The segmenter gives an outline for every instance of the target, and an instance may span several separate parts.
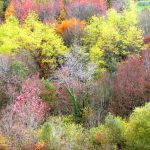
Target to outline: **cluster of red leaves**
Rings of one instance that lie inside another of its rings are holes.
[[[42,21],[46,21],[50,20],[51,17],[56,17],[59,13],[59,12],[62,8],[63,6],[61,1],[57,0],[53,2],[54,1],[48,0],[48,1],[44,3],[40,3],[33,0],[11,0],[10,4],[6,12],[6,14],[5,16],[7,17],[13,14],[21,21],[24,21],[30,12],[36,12],[39,16],[39,17]]]
[[[109,107],[109,111],[116,115],[126,116],[130,115],[130,114],[135,107],[143,105],[146,102],[150,101],[149,95],[150,87],[150,74],[149,76],[150,70],[149,71],[150,65],[150,50],[146,50],[145,52],[144,50],[142,56],[138,56],[130,57],[124,62],[120,65],[117,71],[115,83],[113,89],[114,94],[114,98]]]
[[[28,78],[21,86],[21,90],[19,95],[17,97],[14,103],[13,109],[15,113],[16,111],[20,116],[21,117],[25,118],[30,116],[31,114],[36,120],[41,119],[45,116],[46,110],[46,105],[39,96],[40,96],[41,92],[40,88],[41,88],[42,85],[40,81],[38,76],[33,76],[32,78]]]

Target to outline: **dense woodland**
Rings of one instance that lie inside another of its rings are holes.
[[[0,0],[0,150],[150,150],[150,47],[150,12],[149,1],[115,0]]]

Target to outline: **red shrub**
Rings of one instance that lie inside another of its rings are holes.
[[[41,91],[40,89],[42,85],[40,81],[38,76],[33,76],[32,78],[28,78],[21,86],[21,90],[20,93],[15,101],[13,108],[14,112],[18,112],[17,113],[21,120],[22,117],[22,123],[25,122],[26,124],[27,125],[31,123],[30,121],[33,121],[34,119],[33,125],[35,122],[35,124],[41,121],[45,115],[46,111],[46,104],[42,101],[40,97]],[[32,117],[31,120],[28,119],[31,117]],[[27,122],[28,120],[29,122]]]
[[[110,111],[115,114],[123,116],[128,116],[130,113],[134,108],[134,107],[139,106],[145,103],[145,101],[148,101],[145,94],[146,88],[146,76],[145,67],[143,63],[142,58],[139,56],[133,56],[135,57],[131,57],[120,65],[117,71],[116,77],[116,81],[114,85],[114,99],[109,107],[109,111]]]

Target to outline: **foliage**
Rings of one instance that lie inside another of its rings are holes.
[[[122,149],[124,145],[125,139],[124,140],[124,135],[126,123],[121,118],[112,116],[110,113],[106,118],[105,121],[106,122],[102,125],[97,126],[99,127],[91,128],[90,131],[90,139],[92,143],[96,148],[100,148],[100,147],[104,149],[110,148],[114,148],[117,147],[118,149]]]
[[[113,93],[113,82],[112,78],[113,78],[109,73],[105,73],[100,76],[102,77],[95,81],[96,80],[92,80],[87,87],[88,87],[88,90],[86,90],[87,94],[87,98],[88,97],[85,103],[84,102],[85,107],[83,111],[83,115],[84,123],[86,127],[92,127],[97,126],[102,122],[103,122],[107,114],[107,108],[112,99]]]
[[[50,27],[38,21],[36,17],[32,15],[29,15],[24,26],[27,36],[23,44],[24,48],[27,49],[31,50],[31,51],[36,59],[38,66],[39,64],[40,72],[40,76],[42,76],[46,77],[49,75],[48,73],[55,69],[60,62],[59,57],[60,56],[67,52],[67,49],[62,40],[61,37],[56,34],[53,28],[54,27]]]
[[[28,68],[24,66],[22,62],[20,61],[13,61],[10,67],[10,70],[12,74],[12,75],[16,76],[15,75],[19,77],[21,81],[22,80],[25,79],[26,75],[27,77]]]
[[[70,18],[72,19],[62,21],[60,25],[59,23],[56,29],[57,32],[63,34],[65,31],[66,30],[69,28],[71,28],[71,27],[79,25],[82,29],[83,27],[84,29],[85,23],[84,21],[79,21],[79,20],[75,18]]]
[[[126,61],[121,63],[118,68],[117,70],[115,83],[113,88],[114,93],[114,97],[109,107],[109,111],[117,115],[124,116],[128,116],[134,108],[141,105],[145,103],[145,101],[149,101],[149,100],[146,96],[146,73],[144,65],[140,56],[132,56],[134,57],[129,57]]]
[[[104,0],[72,0],[68,7],[68,9],[67,13],[68,17],[74,17],[78,18],[82,20],[87,20],[92,16],[100,14],[103,15],[105,14],[107,6],[106,5],[106,1]]]
[[[31,12],[35,12],[37,13],[40,20],[44,22],[48,22],[52,20],[57,19],[62,8],[61,9],[62,5],[61,7],[62,3],[57,0],[56,1],[48,0],[44,1],[32,0],[26,0],[24,1],[12,0],[10,6],[9,5],[10,9],[12,6],[14,10],[14,12],[13,14],[18,18],[20,22],[24,22],[24,21]],[[8,8],[8,13],[7,11],[6,16],[8,16],[7,13],[8,15],[10,11]]]
[[[46,112],[46,108],[45,104],[39,97],[39,96],[41,92],[40,90],[41,84],[39,79],[38,76],[35,76],[30,79],[27,79],[24,84],[22,84],[20,93],[15,101],[13,108],[13,111],[16,112],[17,112],[18,117],[23,118],[22,123],[23,124],[24,124],[31,129],[36,127],[38,123],[42,120]]]
[[[81,125],[73,124],[75,123],[71,122],[69,118],[67,117],[51,117],[47,120],[49,121],[43,124],[45,125],[42,125],[40,134],[41,140],[42,140],[53,150],[53,149],[55,150],[60,149],[58,150],[73,149],[86,149],[86,143],[83,142],[86,141],[86,140],[83,133],[83,129]],[[69,119],[69,121],[67,120]]]
[[[69,46],[75,42],[80,41],[80,39],[83,35],[83,30],[85,27],[86,22],[85,21],[81,21],[75,18],[70,18],[72,19],[65,20],[60,23],[62,24],[58,24],[56,27],[56,31],[61,34],[62,34],[64,40],[67,45]]]
[[[10,141],[13,146],[21,146],[25,144],[29,144],[34,143],[35,140],[34,131],[42,121],[43,121],[46,114],[47,108],[46,104],[42,101],[40,97],[39,97],[41,92],[40,89],[41,84],[40,79],[36,76],[31,77],[33,78],[29,78],[23,83],[22,83],[20,92],[17,96],[15,100],[9,104],[7,106],[3,111],[2,113],[3,115],[0,121],[0,128],[2,132]]]
[[[52,70],[57,67],[58,63],[61,63],[58,61],[58,57],[62,55],[66,52],[67,52],[67,48],[65,47],[61,38],[61,37],[56,34],[53,28],[40,22],[35,15],[31,14],[32,15],[29,15],[25,22],[25,23],[21,28],[19,25],[18,20],[13,17],[8,18],[4,24],[0,26],[0,42],[2,43],[0,47],[0,53],[9,54],[13,54],[17,53],[20,49],[24,49],[30,51],[30,52],[36,61],[40,69],[40,76],[44,76],[47,77]]]
[[[6,19],[12,15],[14,15],[15,12],[14,7],[12,3],[11,2],[7,9],[5,13],[5,19]]]
[[[52,131],[51,125],[47,122],[46,122],[42,125],[41,129],[40,138],[43,142],[47,144],[49,148],[52,147],[51,145],[53,141],[53,137],[54,138],[52,134],[53,134]]]
[[[22,39],[23,38],[21,38],[24,32],[21,31],[19,27],[19,24],[16,18],[12,16],[8,18],[8,21],[7,19],[5,24],[4,22],[0,27],[0,44],[1,42],[0,50],[0,54],[11,54],[17,52],[18,49],[21,48],[20,43],[22,41],[18,41]]]
[[[127,127],[126,133],[126,137],[127,143],[129,149],[132,148],[134,150],[141,150],[139,149],[148,150],[150,147],[149,138],[150,132],[149,128],[150,120],[150,102],[143,107],[136,108],[132,114],[131,115],[129,119],[129,123]]]
[[[92,62],[98,65],[101,72],[106,69],[112,73],[114,69],[111,68],[113,62],[115,65],[114,61],[119,62],[123,59],[125,59],[129,54],[136,53],[140,52],[142,47],[143,47],[143,41],[142,32],[140,28],[138,26],[138,21],[135,9],[133,4],[131,4],[129,8],[125,10],[123,15],[118,13],[114,10],[112,9],[108,11],[107,17],[92,17],[92,18],[89,25],[87,26],[86,30],[87,34],[85,39],[84,40],[84,44],[86,45],[86,49],[89,50],[91,62]]]
[[[53,86],[48,79],[44,79],[43,77],[42,82],[43,86],[42,90],[42,94],[40,96],[43,100],[49,103],[49,104],[52,103],[56,96],[55,88]]]
[[[56,75],[58,79],[57,82],[61,87],[62,88],[66,90],[65,93],[67,92],[67,94],[65,95],[65,99],[70,99],[67,101],[71,102],[72,109],[72,113],[74,114],[75,119],[77,122],[81,119],[82,115],[82,112],[84,108],[85,107],[88,100],[88,92],[89,86],[93,79],[93,76],[96,66],[90,64],[88,60],[88,57],[85,56],[89,55],[81,49],[80,46],[74,46],[73,45],[72,50],[67,56],[66,54],[66,61],[57,71],[56,69],[55,77]],[[61,94],[60,97],[61,99],[64,95],[64,94]]]

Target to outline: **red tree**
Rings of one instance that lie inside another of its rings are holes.
[[[22,84],[20,93],[16,99],[14,103],[13,110],[13,111],[17,113],[18,118],[20,119],[22,123],[26,124],[26,126],[29,126],[35,128],[40,121],[42,121],[42,120],[46,113],[46,104],[42,101],[40,97],[39,97],[41,93],[41,87],[42,85],[38,76],[33,76],[32,78],[28,78],[25,82],[25,83]]]
[[[36,12],[39,16],[39,18],[43,21],[50,21],[52,19],[56,19],[58,16],[60,12],[63,7],[62,2],[58,0],[48,0],[47,2],[43,3],[41,3],[37,1],[37,2],[33,0],[12,0],[10,4],[10,6],[13,6],[15,12],[14,13],[20,21],[24,21],[30,12]]]
[[[110,105],[108,110],[117,115],[126,116],[128,116],[132,110],[136,107],[141,105],[145,103],[145,101],[149,101],[147,100],[149,99],[145,98],[146,84],[146,77],[145,66],[144,66],[142,58],[139,56],[133,56],[135,57],[130,57],[124,62],[120,65],[117,71],[116,78],[116,80],[114,84],[114,99]]]

